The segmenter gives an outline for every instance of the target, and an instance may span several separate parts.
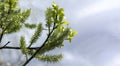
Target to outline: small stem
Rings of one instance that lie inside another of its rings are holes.
[[[14,47],[8,46],[3,46],[1,47],[0,48],[1,49],[16,49],[20,50],[22,48],[18,47]],[[38,49],[40,47],[32,47],[28,48],[27,46],[27,49]]]
[[[4,35],[4,34],[3,30],[0,36],[0,43],[1,43],[3,35]]]
[[[9,40],[3,47],[6,47],[10,42]]]

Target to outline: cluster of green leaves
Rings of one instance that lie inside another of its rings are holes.
[[[76,31],[72,31],[72,29],[68,27],[69,23],[65,20],[64,10],[63,8],[59,8],[59,6],[55,3],[53,1],[52,6],[52,7],[47,8],[45,15],[46,13],[46,26],[45,28],[44,26],[45,30],[46,28],[48,33],[46,39],[42,45],[37,47],[41,48],[40,49],[36,56],[34,57],[36,58],[43,61],[51,62],[55,62],[59,61],[62,57],[62,55],[61,54],[55,55],[49,55],[45,53],[49,51],[50,51],[56,48],[61,48],[65,45],[62,43],[66,40],[69,40],[70,43],[75,34],[77,34],[77,32]],[[32,45],[36,43],[41,35],[43,30],[43,26],[41,23],[37,24],[33,24],[25,23],[25,19],[26,21],[30,14],[30,9],[29,9],[25,11],[20,11],[22,10],[16,7],[18,2],[18,0],[0,0],[0,28],[2,31],[0,33],[0,37],[1,39],[4,34],[8,34],[19,31],[22,27],[23,26],[27,27],[28,28],[33,29],[34,27],[35,31],[29,42],[29,46],[26,45],[26,41],[24,36],[21,36],[20,41],[20,46],[22,53],[26,55],[26,59],[28,59],[29,56],[31,56],[36,53],[36,52],[38,48],[36,49],[28,49],[32,47]]]
[[[27,10],[23,12],[22,13],[20,9],[16,7],[18,2],[17,0],[1,0],[0,3],[0,28],[1,28],[3,33],[6,34],[16,32],[20,30],[23,24],[28,17],[29,17],[30,13],[30,9]]]
[[[63,8],[59,8],[59,6],[53,2],[52,5],[52,7],[47,8],[46,13],[46,28],[48,29],[47,40],[44,45],[35,57],[35,58],[39,59],[43,61],[51,62],[55,62],[59,61],[62,57],[62,56],[61,54],[55,55],[51,55],[53,56],[45,54],[47,52],[52,50],[56,48],[61,48],[65,45],[63,44],[64,40],[69,40],[70,43],[71,41],[71,40],[77,32],[76,31],[72,31],[72,29],[68,27],[68,22],[64,19],[65,15],[64,14],[64,10]],[[29,47],[38,40],[38,36],[39,38],[42,31],[42,24],[40,24],[36,30],[34,34],[31,39]],[[33,51],[32,49],[32,52],[28,52],[30,55],[34,54],[36,50]]]

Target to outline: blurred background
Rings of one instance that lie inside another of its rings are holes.
[[[51,6],[51,4],[53,1],[55,2],[61,7],[65,9],[66,20],[68,20],[70,24],[70,25],[73,29],[78,31],[78,33],[74,38],[72,42],[73,43],[64,42],[65,45],[63,49],[59,49],[58,51],[64,55],[64,57],[61,62],[53,63],[39,62],[38,60],[34,59],[27,65],[30,66],[120,66],[120,0],[19,0],[19,5],[17,5],[23,9],[23,10],[31,8],[32,10],[31,16],[30,16],[29,20],[26,21],[34,23],[43,22],[43,23],[45,22],[44,15],[46,8]],[[12,38],[14,39],[11,39],[9,38],[13,35],[8,35],[10,36],[5,38],[7,42],[7,39],[10,39],[11,42],[12,41],[18,40],[20,38],[16,38],[23,34],[24,35],[29,39],[29,38],[32,33],[33,32],[25,29],[22,29],[24,30],[18,33],[20,34],[14,34],[17,35]],[[6,61],[10,61],[14,66],[17,62],[14,61],[19,59],[15,53],[17,52],[14,52],[12,56],[10,57],[14,60],[12,61],[8,60]],[[1,56],[0,58],[4,60],[5,56]],[[13,44],[16,44],[18,42],[13,42]],[[26,31],[25,35],[23,32]],[[17,57],[17,59],[15,58]]]

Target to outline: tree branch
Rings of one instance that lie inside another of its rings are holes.
[[[3,47],[6,47],[10,42],[9,40]]]
[[[9,23],[6,27],[6,28],[2,30],[2,32],[0,36],[0,44],[4,35],[5,30],[8,28],[11,23]],[[10,5],[7,13],[7,17],[6,17],[4,22],[6,22],[10,13],[11,9],[11,3],[9,1],[9,5]],[[1,24],[1,26],[2,26],[2,25]]]
[[[46,39],[42,45],[43,46],[40,46],[32,56],[22,65],[25,66],[37,55],[37,54],[45,45],[46,43],[49,39],[54,30],[57,28],[56,24],[54,22],[54,25],[51,31],[48,35]]]
[[[0,49],[16,49],[20,50],[22,48],[18,47],[14,47],[8,46],[2,46],[4,47],[0,47]],[[28,48],[27,46],[27,49],[38,49],[40,47],[32,47]]]

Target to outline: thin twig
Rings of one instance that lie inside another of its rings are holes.
[[[3,30],[0,36],[0,43],[1,43],[3,35],[4,35],[4,34]]]
[[[9,40],[3,47],[6,47],[10,42]]]
[[[16,49],[20,50],[22,48],[18,47],[14,47],[8,46],[3,46],[1,47],[0,48],[1,49]],[[32,47],[28,48],[27,46],[27,49],[38,49],[40,47]]]

